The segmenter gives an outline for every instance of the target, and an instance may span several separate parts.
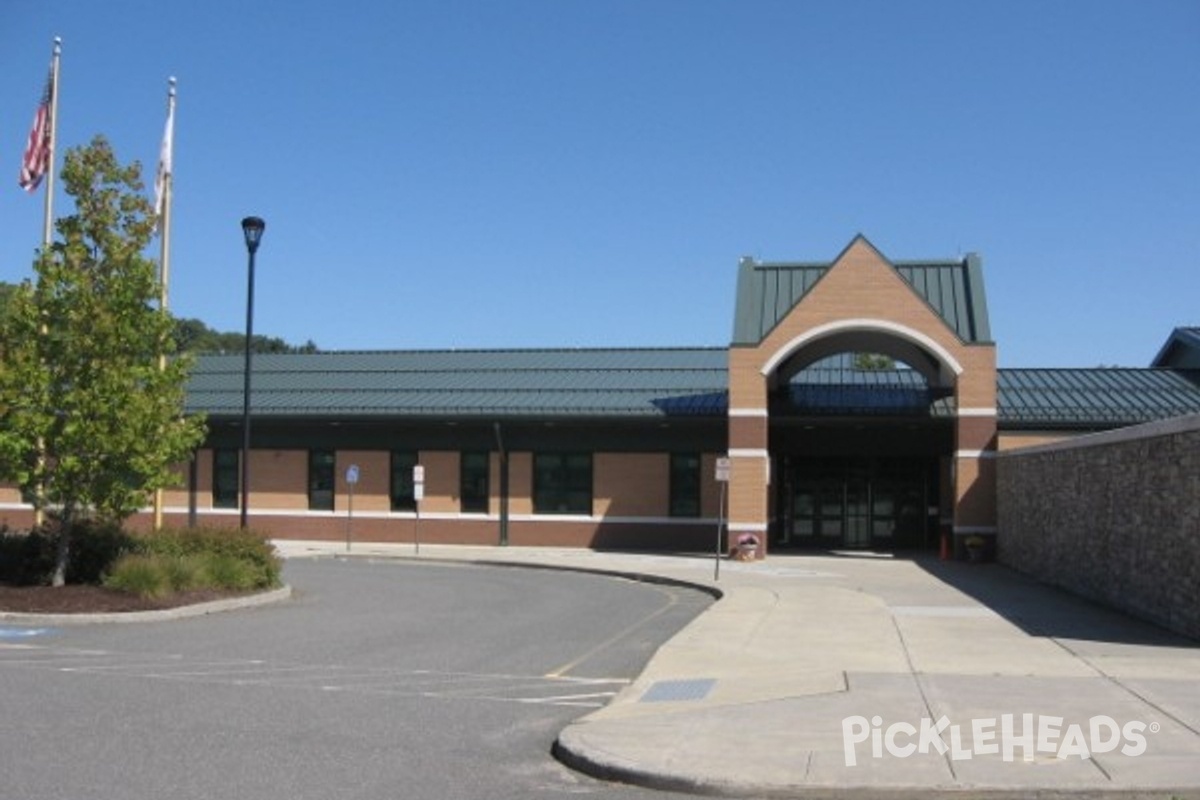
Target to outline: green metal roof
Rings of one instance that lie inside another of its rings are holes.
[[[1137,368],[1095,368],[1091,369],[1002,369],[998,371],[998,403],[999,421],[1002,427],[1027,428],[1115,427],[1186,415],[1200,412],[1200,370],[1141,369]]]
[[[727,357],[724,349],[627,349],[361,352],[259,355],[254,357],[251,405],[255,416],[308,417],[555,417],[655,417],[724,413]],[[198,358],[187,393],[187,410],[217,416],[241,415],[243,364],[242,356],[206,356]]]
[[[353,352],[255,356],[251,411],[257,417],[326,419],[357,418],[612,418],[723,417],[727,412],[727,351],[720,348],[684,348],[676,349],[627,349]],[[1002,428],[1106,428],[1200,412],[1200,370],[1098,369],[1002,369],[998,371],[998,422]],[[915,369],[865,370],[854,368],[848,356],[833,356],[799,371],[789,387],[794,414],[858,413],[951,415],[951,399],[937,396]],[[242,356],[203,356],[198,358],[187,392],[187,410],[227,419],[242,414]]]
[[[823,277],[837,260],[826,262],[765,263],[745,258],[740,262],[733,339],[735,345],[755,345],[761,342]],[[969,343],[990,342],[991,337],[980,258],[973,253],[961,259],[948,260],[888,261],[890,265],[962,340]],[[866,238],[859,236],[852,243]]]
[[[1200,369],[1200,327],[1179,327],[1174,330],[1168,340],[1161,349],[1152,362],[1153,367],[1164,367]]]

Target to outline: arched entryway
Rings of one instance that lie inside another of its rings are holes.
[[[768,446],[774,479],[770,484],[768,542],[771,548],[911,550],[937,547],[951,496],[949,467],[954,449],[953,398],[960,364],[918,332],[888,321],[857,319],[822,325],[791,342],[764,366],[768,388]]]
[[[892,263],[860,236],[832,263],[765,264],[745,259],[739,278],[738,309],[729,370],[730,536],[754,535],[764,546],[871,547],[931,547],[941,543],[943,535],[994,534],[995,348],[990,341],[979,260]]]

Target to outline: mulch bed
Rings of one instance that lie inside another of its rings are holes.
[[[167,609],[231,597],[242,593],[216,590],[198,590],[182,592],[166,597],[154,599],[92,585],[69,585],[61,587],[39,586],[14,586],[0,584],[0,612],[45,613],[56,614],[129,612]]]

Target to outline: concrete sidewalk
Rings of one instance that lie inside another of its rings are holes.
[[[715,583],[712,559],[560,549],[421,546],[354,544],[353,556],[419,558],[617,572],[680,581],[720,591],[724,597],[658,651],[640,676],[608,706],[571,724],[560,734],[555,751],[565,763],[596,776],[661,788],[709,794],[798,797],[1040,797],[1079,796],[1200,798],[1200,646],[1025,579],[1002,567],[863,555],[775,556],[758,564],[722,563]],[[345,543],[282,541],[276,544],[287,557],[346,555]]]

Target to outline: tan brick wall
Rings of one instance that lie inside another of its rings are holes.
[[[163,489],[163,507],[178,506],[186,506],[188,499],[188,488],[189,463],[173,466],[174,485]],[[154,503],[152,494],[149,503]]]
[[[457,513],[460,509],[459,501],[460,487],[460,454],[455,451],[420,451],[419,456],[419,463],[425,467],[425,496],[419,507],[422,513]]]
[[[767,458],[747,457],[731,457],[731,478],[729,488],[729,501],[728,518],[731,524],[740,523],[763,523],[767,522],[768,462]]]
[[[995,458],[959,458],[955,460],[957,473],[954,524],[956,528],[994,528],[996,524],[996,465]]]
[[[348,468],[352,465],[359,466],[359,482],[354,488],[353,508],[355,512],[390,512],[390,484],[391,458],[390,451],[372,450],[341,450],[336,452],[336,491],[335,508],[340,511],[348,511],[350,488],[345,479]]]
[[[197,481],[196,492],[196,506],[198,510],[213,509],[213,503],[212,491],[213,487],[213,451],[209,449],[200,449],[196,455],[196,477]]]
[[[509,454],[510,488],[509,515],[527,515],[533,513],[532,493],[533,469],[533,462],[532,453],[526,452],[514,452]]]
[[[860,239],[845,252],[795,309],[770,333],[758,349],[766,356],[773,355],[795,338],[821,325],[852,319],[868,318],[889,321],[918,331],[929,337],[961,361],[961,352],[967,349],[957,336],[876,251]]]
[[[996,446],[996,417],[961,417],[956,420],[955,437],[957,450],[994,450]]]
[[[593,458],[593,513],[600,516],[647,517],[666,517],[669,513],[670,456],[664,453],[596,453]]]
[[[766,383],[761,371],[765,358],[761,348],[731,347],[729,353],[729,410],[763,409],[767,408],[767,396]]]
[[[1000,433],[998,437],[998,450],[1005,451],[1062,441],[1072,438],[1077,435],[1072,433],[1039,431],[1040,432],[1010,432]]]
[[[941,359],[938,349],[962,369],[953,377],[957,407],[986,414],[961,417],[956,425],[956,447],[960,450],[994,450],[997,444],[995,418],[985,413],[996,408],[996,354],[994,345],[965,344],[957,335],[874,248],[860,238],[849,247],[800,303],[769,333],[758,347],[736,347],[729,350],[730,409],[765,408],[768,377],[761,373],[774,360],[776,368],[792,355],[786,348],[825,325],[836,331],[838,323],[856,319],[881,321],[880,335],[910,339],[901,331],[887,329],[890,324],[916,333],[914,344]],[[957,523],[993,527],[995,518],[994,469],[958,458],[956,493]],[[760,467],[754,468],[748,459],[734,461],[730,522],[767,523],[769,514],[768,489]],[[729,425],[730,447],[756,448],[766,444],[754,445],[753,424],[731,414]],[[946,377],[953,375],[949,362],[943,368]]]
[[[309,454],[307,450],[252,450],[250,452],[250,509],[275,509],[308,510],[308,465]]]
[[[500,510],[501,486],[501,456],[497,453],[492,453],[489,457],[489,496],[487,513],[492,514],[499,514]]]
[[[729,429],[728,444],[729,450],[748,449],[765,449],[768,444],[769,419],[765,416],[740,416],[730,415],[728,423]]]
[[[703,454],[701,460],[701,517],[713,519],[718,517],[720,512],[720,494],[722,486],[716,479],[716,460],[724,454]]]
[[[994,345],[964,345],[952,351],[964,369],[963,374],[959,376],[956,392],[957,407],[964,409],[995,409],[997,404],[996,351]]]

